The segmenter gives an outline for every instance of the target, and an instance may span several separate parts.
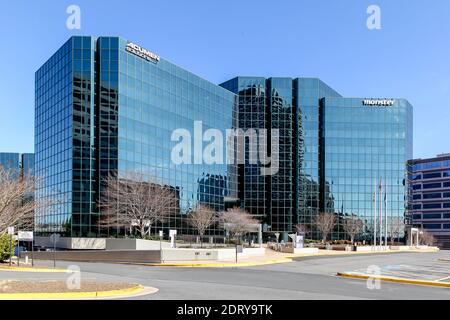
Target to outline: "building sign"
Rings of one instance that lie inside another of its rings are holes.
[[[127,44],[126,51],[138,56],[149,61],[157,62],[160,61],[160,57],[152,52],[149,51],[131,42]]]
[[[382,106],[389,107],[394,105],[395,101],[394,99],[364,99],[363,101],[363,105],[366,106]]]
[[[19,241],[33,241],[33,232],[29,231],[19,231],[18,233],[18,237]]]

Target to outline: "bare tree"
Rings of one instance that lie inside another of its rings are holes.
[[[38,183],[37,179],[31,176],[23,176],[14,170],[6,170],[0,165],[0,234],[5,233],[8,227],[12,226],[19,227],[26,230],[34,230],[34,213],[36,209],[46,210],[51,206],[51,202],[44,199],[37,200],[36,202],[33,196],[37,182]]]
[[[142,238],[151,231],[151,226],[157,222],[163,222],[178,208],[178,201],[175,190],[169,186],[159,183],[153,178],[146,178],[142,175],[134,173],[126,173],[119,177],[114,174],[109,175],[104,181],[105,188],[100,198],[99,205],[101,209],[101,218],[99,222],[100,227],[130,228],[135,227]]]
[[[391,238],[391,245],[393,245],[396,238],[399,239],[400,234],[404,227],[404,223],[402,218],[398,217],[391,217],[388,222],[388,233]]]
[[[205,232],[216,220],[216,214],[215,210],[208,206],[200,204],[188,215],[188,223],[197,230],[200,236],[201,248],[203,243],[202,238]]]
[[[421,229],[419,233],[419,243],[425,245],[431,246],[435,244],[435,239],[433,235],[429,232],[423,229]]]
[[[348,234],[351,240],[352,245],[354,242],[355,237],[361,233],[363,231],[364,227],[364,223],[362,220],[355,216],[349,216],[344,219],[343,223],[343,227],[344,231]]]
[[[235,207],[220,213],[220,221],[223,225],[224,229],[228,231],[232,237],[235,237],[240,243],[241,237],[247,233],[252,231],[255,229],[255,225],[259,224],[259,221],[246,211],[238,207]]]
[[[336,217],[334,214],[328,213],[319,213],[315,218],[315,223],[319,231],[321,232],[322,236],[322,242],[325,243],[329,234],[331,233],[333,229],[336,224]]]
[[[299,234],[304,233],[302,234],[307,235],[309,232],[309,227],[305,224],[303,224],[299,223],[301,224],[297,224],[293,227],[295,227],[295,232]]]

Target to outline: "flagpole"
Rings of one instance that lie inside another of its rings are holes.
[[[386,251],[388,248],[388,242],[387,244],[388,239],[388,235],[387,226],[388,228],[387,215],[387,184],[386,182],[385,189],[385,222],[385,243]]]
[[[383,224],[382,221],[383,210],[382,206],[383,202],[382,196],[383,192],[382,179],[380,176],[380,183],[379,187],[380,195],[380,223],[379,221],[380,226],[379,230],[380,234],[379,245],[380,243],[380,250],[382,250],[383,241],[382,238],[383,234],[382,229]]]
[[[376,251],[377,241],[377,186],[376,179],[375,177],[374,190],[374,248]]]

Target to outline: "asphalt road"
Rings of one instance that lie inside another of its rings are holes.
[[[173,299],[177,300],[196,299],[210,299],[225,300],[230,299],[245,300],[252,299],[263,300],[286,299],[417,299],[421,300],[432,299],[450,299],[450,288],[446,288],[382,282],[380,289],[368,289],[366,281],[337,277],[335,272],[344,271],[366,270],[369,266],[377,266],[382,269],[400,265],[416,271],[414,274],[422,275],[425,273],[442,272],[442,259],[450,259],[450,251],[443,251],[436,253],[406,253],[363,255],[340,257],[307,257],[288,263],[252,267],[234,268],[192,268],[154,267],[131,265],[96,263],[78,263],[58,262],[58,267],[66,267],[72,264],[80,267],[82,280],[88,280],[131,282],[159,288],[159,292],[153,295],[137,297],[133,299]],[[25,273],[0,271],[0,279],[55,279],[68,278],[66,273]],[[446,263],[450,273],[450,262]],[[433,265],[439,265],[439,268],[433,269]],[[39,265],[45,265],[40,260]]]

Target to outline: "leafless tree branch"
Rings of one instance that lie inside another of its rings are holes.
[[[34,230],[34,215],[36,210],[47,210],[52,206],[52,202],[43,198],[38,201],[35,201],[34,196],[35,187],[40,181],[34,177],[30,176],[21,176],[20,173],[14,170],[6,170],[0,165],[0,234],[5,233],[8,227],[13,226],[25,230]]]
[[[200,236],[201,242],[202,244],[202,238],[208,228],[217,221],[216,212],[211,207],[201,204],[199,204],[188,216],[188,223],[197,230]]]
[[[134,173],[127,173],[119,177],[115,174],[110,175],[104,180],[105,190],[100,197],[99,206],[101,210],[101,218],[99,222],[99,227],[114,227],[112,228],[124,227],[128,228],[135,227],[142,238],[150,231],[151,226],[157,222],[164,222],[179,206],[175,189],[161,183],[158,183],[155,178],[146,178],[142,175]]]
[[[223,225],[224,229],[230,233],[230,236],[237,238],[239,242],[242,236],[251,231],[255,230],[255,225],[259,224],[259,221],[246,211],[238,207],[235,207],[222,212],[221,212],[219,217],[220,221]]]
[[[336,217],[334,214],[328,213],[319,213],[315,218],[315,223],[319,231],[321,232],[322,236],[322,242],[326,242],[328,236],[332,231],[334,227],[336,224]]]
[[[351,240],[352,244],[354,243],[354,238],[358,235],[363,231],[364,227],[364,222],[356,216],[348,216],[350,217],[346,217],[343,223],[343,227],[344,231],[348,234]]]

